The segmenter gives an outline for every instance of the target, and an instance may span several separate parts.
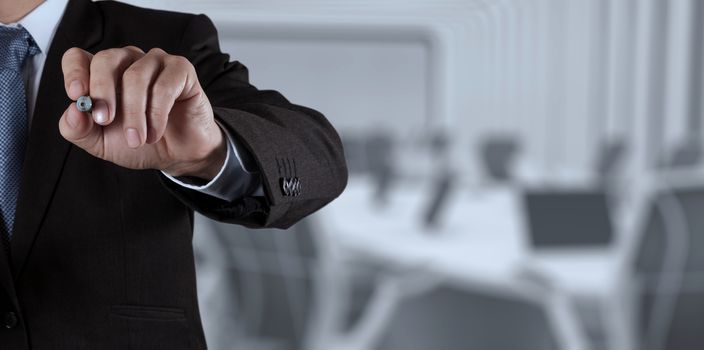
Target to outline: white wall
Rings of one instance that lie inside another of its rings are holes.
[[[208,14],[219,27],[224,49],[250,68],[252,82],[260,88],[280,90],[295,102],[322,110],[342,132],[391,129],[401,140],[421,136],[423,131],[444,128],[456,139],[455,161],[470,177],[479,174],[470,150],[491,133],[517,134],[524,140],[524,158],[547,182],[571,173],[589,176],[599,144],[606,138],[628,137],[635,155],[630,171],[639,172],[652,161],[648,143],[650,82],[653,63],[647,59],[653,38],[648,34],[653,24],[652,1],[554,0],[433,1],[429,0],[342,1],[240,0],[236,1],[156,0],[133,0],[128,2],[141,5]],[[664,143],[676,142],[685,129],[687,100],[682,97],[687,82],[686,53],[687,9],[692,0],[672,1],[668,52],[678,53],[668,61],[673,75],[666,77],[669,94],[665,99]]]

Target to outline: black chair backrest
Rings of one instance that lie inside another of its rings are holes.
[[[657,195],[650,210],[643,237],[634,266],[635,273],[641,292],[639,297],[640,311],[639,315],[641,339],[648,339],[647,331],[652,320],[653,307],[662,294],[658,292],[657,286],[661,279],[670,277],[662,274],[665,250],[668,246],[670,235],[684,235],[689,242],[686,262],[683,267],[684,279],[676,295],[672,296],[676,298],[674,310],[668,329],[663,330],[666,334],[665,349],[697,350],[704,348],[704,334],[701,327],[704,322],[704,248],[704,214],[704,187],[679,189],[669,193]],[[675,232],[667,225],[668,219],[662,208],[656,201],[674,200],[686,220],[687,232]],[[644,343],[642,349],[656,349],[655,344]]]
[[[513,179],[512,167],[514,159],[519,149],[519,145],[515,138],[509,137],[502,137],[496,136],[488,139],[481,147],[481,157],[486,175],[489,180],[496,182],[505,182]]]
[[[627,150],[627,146],[624,140],[619,139],[604,143],[598,155],[595,169],[599,182],[604,185],[612,184],[613,178],[618,174],[619,166],[623,161]]]
[[[700,163],[702,155],[701,141],[699,139],[691,138],[687,138],[677,147],[671,155],[669,161],[669,167],[674,168],[682,168],[695,166]]]
[[[558,348],[543,310],[536,304],[469,291],[454,286],[444,285],[424,294],[404,301],[400,304],[376,350],[456,350],[479,349],[504,350],[554,350]]]
[[[244,336],[260,341],[277,343],[277,349],[301,349],[313,302],[313,280],[317,262],[317,249],[313,229],[309,221],[304,220],[286,231],[265,229],[261,230],[253,230],[238,226],[214,222],[210,222],[212,228],[228,258],[228,281],[224,281],[224,293],[231,296],[229,300],[232,305],[222,305],[222,311],[232,316],[231,323],[239,327]]]

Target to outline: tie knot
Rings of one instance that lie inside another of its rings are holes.
[[[20,71],[26,59],[34,55],[38,54],[40,50],[29,32],[19,24],[18,26],[0,26],[0,66],[10,70]]]

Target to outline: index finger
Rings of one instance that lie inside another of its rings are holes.
[[[88,95],[90,82],[90,66],[93,56],[92,54],[79,48],[74,47],[65,52],[62,59],[62,69],[64,76],[64,83],[67,94],[72,100],[76,100],[81,96]]]

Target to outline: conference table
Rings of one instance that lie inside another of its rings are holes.
[[[373,342],[395,304],[388,300],[402,298],[402,292],[410,287],[399,282],[404,278],[413,280],[425,275],[429,281],[453,280],[471,290],[531,300],[542,305],[561,349],[588,349],[589,341],[576,304],[587,302],[599,309],[598,323],[610,349],[635,349],[633,333],[633,307],[625,251],[620,245],[596,248],[536,249],[531,246],[522,204],[520,189],[505,187],[487,187],[479,189],[455,188],[448,197],[435,226],[427,227],[422,221],[434,187],[431,182],[396,183],[383,202],[376,201],[373,180],[367,177],[353,177],[346,190],[339,198],[312,217],[322,236],[323,277],[320,285],[323,306],[315,316],[323,333],[340,333],[335,328],[345,301],[345,271],[349,266],[363,262],[374,262],[388,268],[390,279],[405,287],[393,294],[379,292],[378,305],[371,303],[370,314],[353,334],[340,335],[337,340],[320,340],[319,344],[339,343],[344,338],[350,346],[337,346],[348,349],[363,348]],[[380,290],[392,290],[381,285]]]

